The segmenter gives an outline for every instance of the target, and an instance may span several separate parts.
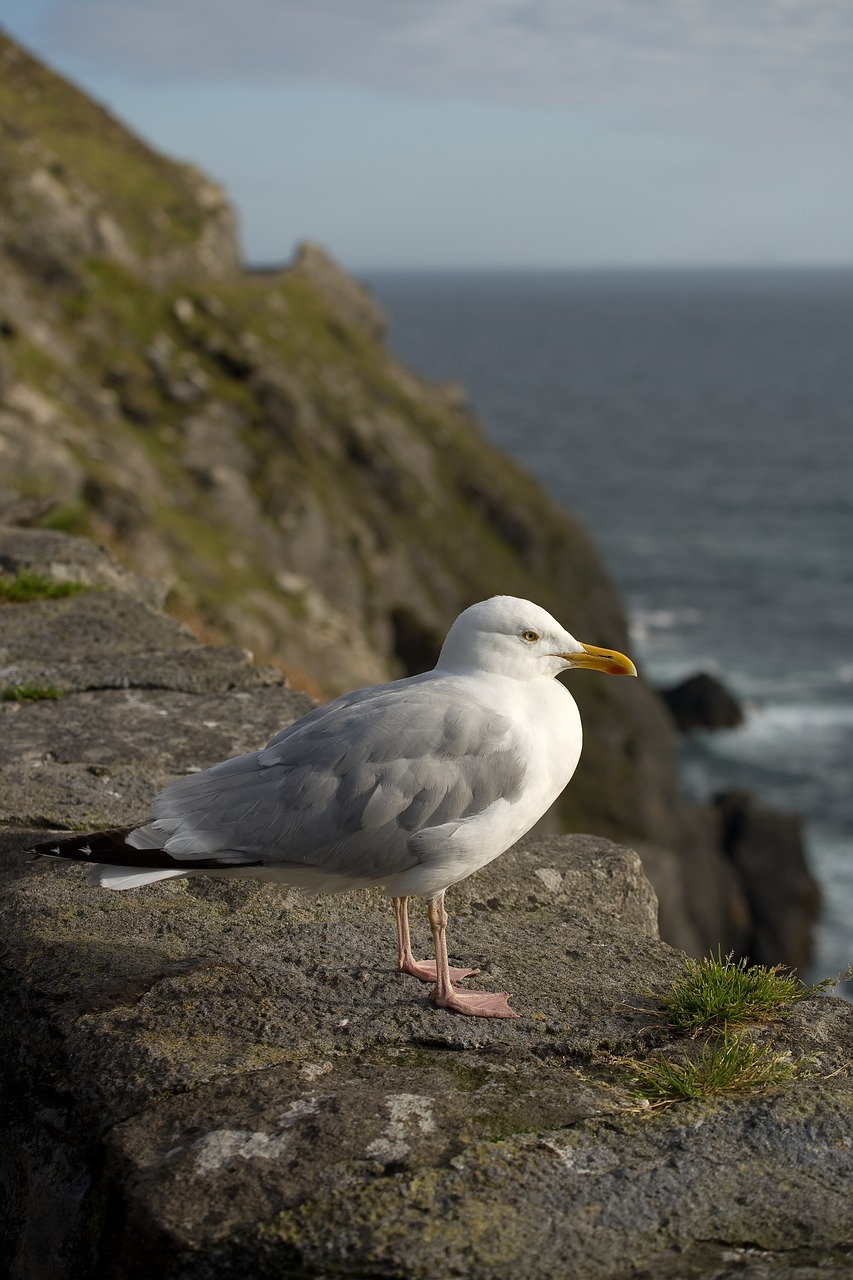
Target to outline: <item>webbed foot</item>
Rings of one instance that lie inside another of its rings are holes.
[[[516,1018],[520,1016],[508,1005],[509,993],[493,993],[474,991],[458,991],[453,989],[441,995],[436,987],[431,997],[437,1007],[450,1009],[455,1012],[475,1017],[506,1018]]]
[[[425,982],[436,983],[436,965],[434,961],[413,961],[405,961],[398,967],[399,971],[409,974]],[[477,969],[450,968],[449,972],[451,983],[460,982],[467,978],[481,972]]]

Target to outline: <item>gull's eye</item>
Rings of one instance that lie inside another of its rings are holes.
[[[538,641],[540,637],[536,631],[528,629],[523,632],[521,638],[528,643],[534,643]]]

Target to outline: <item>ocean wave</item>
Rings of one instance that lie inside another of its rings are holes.
[[[639,606],[631,608],[629,627],[632,638],[642,639],[665,632],[673,632],[685,627],[694,627],[702,621],[702,612],[695,607],[673,608],[647,608]]]
[[[814,706],[827,705],[843,689],[842,697],[846,700],[850,699],[849,683],[853,683],[853,664],[849,668],[843,663],[832,667],[806,668],[800,667],[771,672],[748,671],[741,668],[728,668],[726,681],[743,699],[753,699],[762,704],[792,705],[796,704],[805,706],[812,702]]]
[[[853,730],[853,702],[821,702],[751,703],[748,708],[748,717],[743,725],[726,734],[726,739],[736,744],[767,739],[779,742],[779,735],[792,735],[804,732],[836,735],[839,731]]]

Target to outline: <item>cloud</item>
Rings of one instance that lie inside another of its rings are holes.
[[[91,68],[129,73],[144,80],[198,79],[247,83],[332,85],[390,93],[536,106],[571,106],[626,114],[639,109],[675,119],[684,112],[735,117],[746,110],[769,120],[779,116],[846,125],[853,109],[853,8],[848,0],[457,0],[239,0],[62,0],[47,18],[46,37],[51,47]]]

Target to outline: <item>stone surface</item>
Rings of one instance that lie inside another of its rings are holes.
[[[0,605],[0,679],[4,685],[46,684],[66,693],[109,688],[158,688],[201,693],[284,682],[280,672],[253,666],[247,652],[233,647],[216,647],[204,651],[186,627],[130,598],[88,591],[69,598],[33,602],[27,605]]]
[[[291,270],[299,276],[309,280],[328,300],[333,311],[341,316],[345,322],[363,331],[374,339],[382,339],[385,335],[388,323],[387,318],[377,300],[367,288],[351,278],[343,275],[332,260],[319,246],[309,243],[299,245]]]
[[[0,573],[13,577],[23,571],[43,576],[57,583],[72,583],[109,590],[148,605],[155,609],[162,609],[170,588],[163,581],[132,572],[120,565],[110,554],[87,538],[71,536],[63,532],[40,528],[23,528],[0,524]],[[10,503],[13,515],[16,504]],[[17,506],[27,507],[23,500]]]
[[[9,1220],[28,1214],[29,1228],[16,1234],[11,1276],[185,1277],[374,1275],[442,1280],[446,1277],[598,1277],[739,1275],[750,1249],[774,1260],[774,1276],[800,1276],[806,1262],[841,1275],[853,1229],[849,1184],[853,1169],[853,1009],[838,999],[810,999],[773,1035],[796,1056],[812,1054],[815,1078],[796,1081],[763,1097],[678,1106],[667,1112],[643,1114],[631,1099],[629,1059],[660,1049],[681,1053],[655,1014],[655,997],[680,970],[680,957],[656,938],[654,898],[635,854],[592,836],[527,841],[451,891],[451,953],[482,968],[469,985],[512,990],[517,1022],[466,1019],[431,1007],[426,986],[394,972],[390,904],[376,892],[313,899],[271,885],[196,879],[119,895],[87,886],[79,867],[26,861],[29,832],[3,831],[4,1061],[10,1078],[6,1149],[22,1194]],[[415,938],[426,947],[424,920],[414,915]]]
[[[0,702],[0,766],[4,775],[0,795],[0,823],[80,829],[121,825],[144,818],[156,793],[176,777],[208,766],[225,757],[259,748],[281,728],[314,705],[304,694],[249,679],[245,684],[259,693],[253,697],[244,689],[188,694],[161,687],[81,693],[57,701],[45,700],[34,703]],[[166,682],[172,667],[166,662]]]
[[[4,1224],[3,1268],[12,1280],[149,1280],[357,1276],[419,1280],[524,1278],[534,1280],[772,1276],[795,1280],[841,1275],[851,1260],[853,1147],[853,1008],[839,999],[809,998],[787,1020],[753,1034],[809,1064],[810,1075],[760,1097],[643,1111],[632,1094],[632,1060],[686,1051],[658,1017],[656,998],[680,971],[683,958],[657,937],[658,904],[636,853],[594,836],[531,838],[449,892],[451,957],[481,969],[468,985],[512,992],[517,1021],[474,1020],[433,1008],[425,985],[395,972],[392,909],[378,891],[314,898],[273,885],[202,877],[120,894],[90,887],[78,865],[34,859],[24,851],[51,830],[123,825],[144,817],[157,790],[176,776],[259,746],[312,704],[240,653],[200,645],[185,628],[151,608],[132,575],[115,575],[103,553],[36,539],[49,573],[87,565],[93,588],[77,596],[0,607],[1,670],[28,668],[73,690],[57,700],[0,703],[0,1064],[0,1209]],[[689,933],[690,897],[716,898],[722,919],[735,891],[716,878],[717,849],[698,827],[693,839],[695,882],[682,882],[667,907]],[[663,883],[683,869],[666,850],[643,851]],[[424,912],[411,904],[416,948],[430,954]]]
[[[18,526],[25,527],[37,525],[59,505],[58,498],[51,496],[36,498],[23,498],[15,491],[0,487],[0,526]],[[2,365],[0,365],[0,395],[4,391],[2,371]]]

